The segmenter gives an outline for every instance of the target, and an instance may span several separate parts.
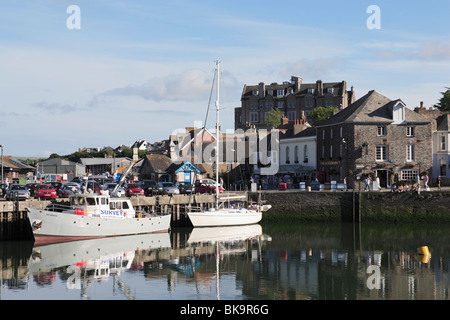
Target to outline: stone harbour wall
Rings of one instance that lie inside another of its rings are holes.
[[[264,214],[262,223],[269,222],[335,222],[390,223],[450,223],[450,191],[442,191],[423,192],[419,195],[415,192],[398,193],[384,192],[322,192],[308,192],[289,191],[285,192],[262,192],[261,197],[272,205],[272,209]],[[255,195],[251,196],[256,199]]]

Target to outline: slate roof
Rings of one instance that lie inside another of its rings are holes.
[[[314,127],[307,127],[307,128],[299,132],[295,132],[293,128],[288,129],[284,134],[280,132],[280,137],[279,135],[280,140],[288,139],[293,138],[308,137],[312,137],[316,136],[316,128]]]
[[[149,154],[147,155],[146,156],[146,160],[150,169],[150,171],[157,173],[167,173],[167,169],[171,166],[173,162],[172,161],[168,156],[159,154]]]
[[[84,165],[88,166],[91,165],[100,165],[113,164],[114,162],[118,163],[122,161],[133,161],[129,158],[125,157],[118,157],[114,158],[80,158],[80,162]]]
[[[450,131],[450,114],[444,114],[436,118],[437,127],[437,131]]]
[[[365,95],[327,120],[317,125],[317,127],[335,125],[341,123],[363,123],[367,124],[372,123],[384,123],[389,124],[393,122],[392,113],[393,108],[397,103],[402,102],[400,99],[392,100],[380,94],[374,90],[371,90]],[[407,123],[431,123],[430,119],[419,114],[405,107],[405,118]]]
[[[293,90],[292,94],[298,96],[306,95],[308,89],[316,89],[317,83],[301,83],[299,90],[300,91],[294,92],[294,87],[295,85],[288,82],[281,84],[277,83],[265,84],[265,91],[274,90],[274,97],[277,97],[276,90],[281,89],[285,90],[289,88]],[[343,95],[343,82],[324,82],[323,87],[324,93],[326,93],[326,89],[331,88],[335,89],[334,95]],[[242,99],[253,95],[252,92],[254,90],[259,90],[259,85],[245,85],[242,94]]]

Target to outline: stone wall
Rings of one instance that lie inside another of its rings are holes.
[[[269,221],[273,222],[280,221],[286,222],[295,221],[337,222],[346,221],[352,221],[353,209],[353,193],[349,192],[309,192],[288,191],[284,192],[272,192],[262,193],[262,200],[266,200],[268,204],[272,205],[272,209],[263,214],[263,221]]]
[[[345,192],[304,192],[293,191],[289,192],[263,192],[261,196],[273,208],[263,214],[263,223],[278,222],[345,222],[360,221],[364,223],[380,222],[385,223],[450,223],[450,191],[443,191],[423,192],[419,195],[415,192],[400,193],[382,192],[363,192],[359,193]],[[256,195],[251,196],[256,200]]]

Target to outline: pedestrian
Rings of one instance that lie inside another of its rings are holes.
[[[438,190],[441,191],[441,176],[438,176],[437,181]]]
[[[371,180],[370,176],[367,176],[366,180],[365,181],[365,191],[370,191],[370,184]]]
[[[424,180],[424,186],[426,191],[430,191],[430,189],[428,185],[429,178],[428,176],[428,172],[426,172]]]

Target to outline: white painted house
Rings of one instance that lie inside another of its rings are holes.
[[[283,177],[289,175],[291,180],[290,182],[299,181],[309,183],[315,180],[316,176],[316,159],[316,129],[308,125],[296,123],[284,133],[280,133],[279,169],[278,176]]]
[[[442,185],[449,185],[450,183],[450,118],[450,114],[444,114],[436,118],[436,131],[433,132],[433,167],[432,174],[433,182],[436,182],[437,177],[441,175]]]

